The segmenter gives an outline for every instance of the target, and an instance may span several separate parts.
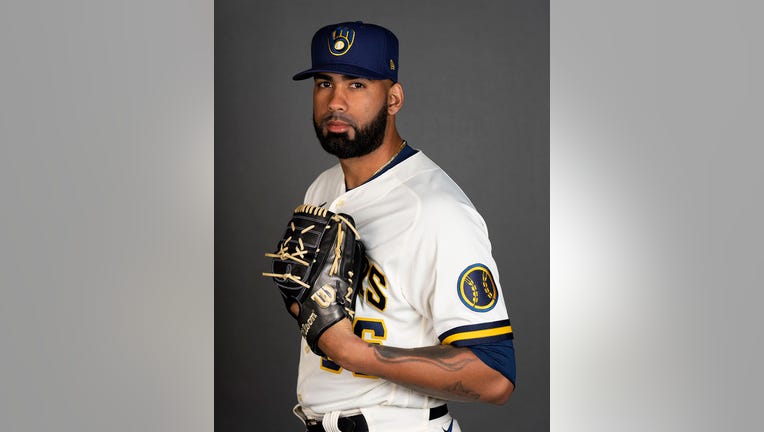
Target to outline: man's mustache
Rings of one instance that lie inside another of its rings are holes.
[[[326,115],[321,121],[321,126],[326,126],[328,122],[333,121],[340,121],[347,124],[353,128],[357,129],[355,121],[351,118],[340,112],[336,112]]]

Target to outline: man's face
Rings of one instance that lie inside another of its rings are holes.
[[[387,92],[391,83],[387,81],[359,78],[333,73],[323,73],[315,75],[313,97],[313,122],[317,137],[326,151],[342,159],[362,156],[372,152],[382,144],[387,123]]]

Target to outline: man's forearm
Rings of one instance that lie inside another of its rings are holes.
[[[480,401],[500,404],[506,401],[514,388],[507,378],[485,364],[467,348],[459,348],[447,345],[406,349],[367,343],[354,335],[347,337],[348,333],[333,334],[334,328],[330,328],[326,338],[321,337],[326,354],[331,352],[332,360],[348,370],[380,377],[435,397],[448,400],[469,401]]]
[[[508,398],[507,385],[512,386],[502,375],[488,367],[467,348],[458,348],[446,345],[410,349],[406,349],[376,345],[370,345],[375,360],[369,367],[378,370],[378,374],[372,374],[442,399],[466,401],[478,401],[502,403]]]

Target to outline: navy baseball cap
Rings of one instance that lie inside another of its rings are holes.
[[[356,22],[345,22],[326,26],[318,30],[313,37],[311,47],[312,67],[293,76],[293,80],[301,80],[309,78],[320,72],[336,73],[371,79],[390,79],[397,83],[398,61],[398,39],[389,29],[376,25],[358,21]]]

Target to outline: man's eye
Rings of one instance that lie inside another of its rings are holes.
[[[317,87],[322,88],[327,88],[331,87],[331,84],[327,81],[316,82]]]
[[[354,82],[350,84],[350,87],[356,89],[364,88],[365,87],[363,83],[358,82]]]

